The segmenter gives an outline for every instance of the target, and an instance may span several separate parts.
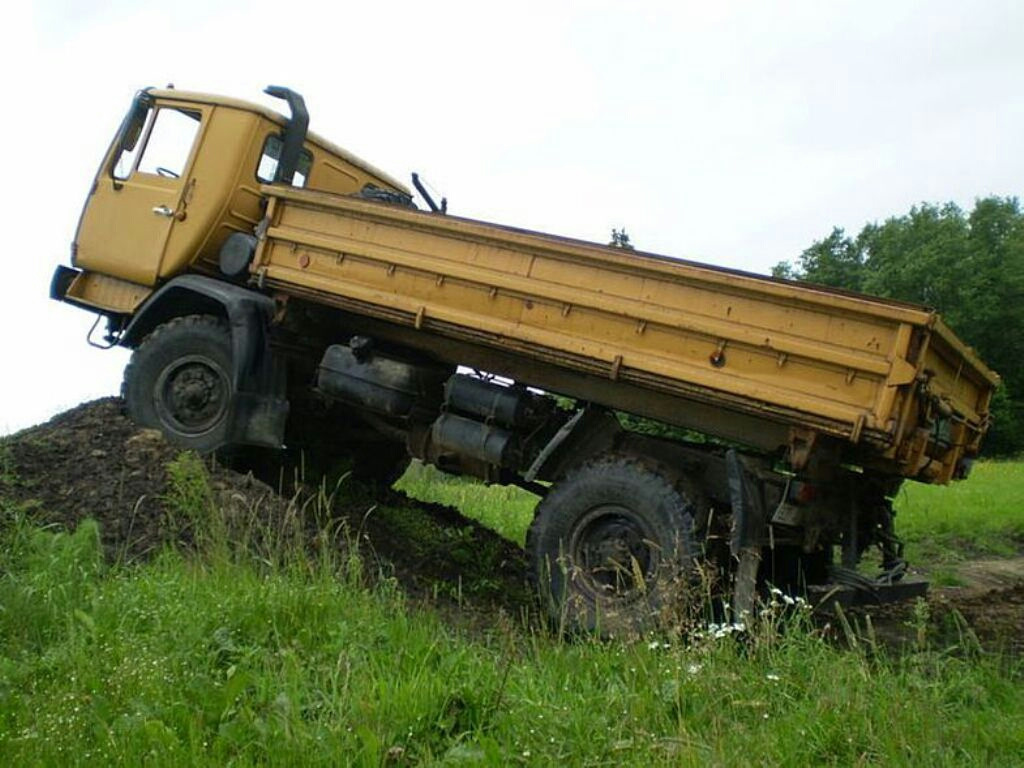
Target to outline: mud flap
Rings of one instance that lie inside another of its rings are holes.
[[[732,556],[738,560],[735,577],[732,604],[734,621],[740,622],[754,614],[757,581],[761,560],[761,541],[766,519],[764,504],[759,484],[735,449],[731,449],[725,454],[733,521],[730,547]]]
[[[235,444],[243,444],[277,448],[282,447],[289,409],[289,402],[283,398],[251,392],[236,392],[234,396],[231,418],[230,441]]]
[[[227,293],[231,300],[224,300],[231,329],[233,353],[233,380],[234,392],[231,416],[230,438],[233,443],[279,448],[283,445],[289,406],[281,376],[270,349],[268,329],[273,310],[273,302],[266,297],[250,291],[234,295]]]

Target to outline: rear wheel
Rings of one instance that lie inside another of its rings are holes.
[[[159,429],[176,445],[207,454],[224,446],[228,439],[229,416],[233,391],[231,376],[232,351],[230,329],[224,319],[203,315],[191,315],[173,319],[157,328],[146,337],[133,354],[125,372],[122,390],[131,419],[141,426]]]
[[[606,456],[587,463],[556,484],[540,504],[526,540],[532,575],[549,616],[558,626],[573,630],[594,631],[607,636],[642,632],[657,625],[674,600],[689,601],[690,575],[696,553],[693,538],[694,501],[669,478],[669,474],[658,466],[627,456]]]

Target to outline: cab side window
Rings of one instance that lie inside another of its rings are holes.
[[[274,183],[283,146],[283,139],[278,135],[269,135],[265,141],[256,173],[257,179],[263,183]],[[303,150],[300,155],[296,171],[293,178],[292,185],[296,187],[305,187],[311,168],[313,159],[310,152]]]
[[[168,108],[157,110],[154,123],[151,128],[138,165],[138,172],[159,175],[171,178],[178,178],[184,173],[200,124],[201,114],[197,112]]]

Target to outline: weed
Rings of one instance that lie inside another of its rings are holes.
[[[914,602],[911,625],[914,631],[915,644],[918,651],[925,651],[928,647],[929,623],[931,616],[931,611],[927,601],[922,598],[918,598]]]
[[[170,530],[187,531],[197,545],[223,544],[227,538],[221,510],[217,508],[210,486],[208,473],[201,459],[193,452],[183,452],[167,465],[168,488],[163,498]]]

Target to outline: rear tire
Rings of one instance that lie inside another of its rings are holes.
[[[689,601],[688,588],[697,551],[693,539],[694,503],[662,467],[633,457],[613,455],[598,458],[574,470],[541,500],[526,540],[532,576],[549,617],[562,630],[594,632],[606,637],[640,633],[659,625],[673,598]]]
[[[231,334],[225,319],[206,315],[190,315],[170,320],[152,331],[135,350],[125,371],[122,392],[131,418],[140,426],[158,429],[175,445],[205,454],[223,447],[228,443],[231,402],[233,395]]]

